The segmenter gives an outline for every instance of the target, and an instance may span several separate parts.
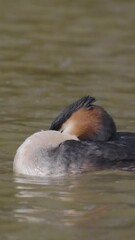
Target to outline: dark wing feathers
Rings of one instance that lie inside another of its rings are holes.
[[[134,149],[135,140],[125,141],[127,140],[122,140],[107,142],[106,143],[98,141],[96,142],[83,142],[72,140],[67,140],[60,145],[60,152],[59,156],[61,157],[62,162],[64,158],[67,162],[68,166],[72,165],[72,163],[76,170],[78,167],[83,169],[84,168],[88,169],[88,165],[95,167],[100,168],[109,168],[111,167],[123,169],[126,167],[129,170],[133,168],[135,169],[135,147]]]

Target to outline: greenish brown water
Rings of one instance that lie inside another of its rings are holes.
[[[77,1],[55,0],[22,0],[4,1],[0,0],[0,7],[0,126],[0,232],[0,239],[29,240],[43,239],[74,240],[90,239],[101,240],[130,240],[135,239],[135,174],[130,172],[110,171],[97,172],[62,178],[38,180],[19,177],[14,176],[12,170],[13,157],[18,146],[25,138],[34,132],[48,128],[53,118],[68,104],[80,97],[89,94],[97,98],[97,103],[104,106],[114,117],[119,130],[135,131],[135,26],[135,2],[131,0],[112,0],[108,1],[92,0]]]

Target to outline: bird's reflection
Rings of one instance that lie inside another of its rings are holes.
[[[75,182],[68,186],[67,191],[66,190],[64,184],[64,179],[53,179],[49,178],[44,180],[42,179],[19,177],[21,176],[15,176],[14,180],[16,184],[16,191],[17,189],[15,196],[18,200],[18,205],[14,212],[15,216],[19,221],[38,222],[45,222],[49,224],[53,224],[54,220],[55,219],[59,216],[60,221],[55,221],[55,225],[59,224],[62,220],[63,216],[68,215],[70,215],[71,210],[65,210],[68,206],[67,207],[68,203],[72,203],[73,199],[72,193],[68,192],[74,188],[75,188],[76,183]],[[65,184],[67,184],[66,181]]]
[[[16,192],[15,196],[17,200],[18,204],[14,210],[14,215],[16,219],[20,222],[43,223],[58,226],[64,225],[65,226],[70,226],[91,225],[91,226],[101,220],[104,215],[111,209],[113,205],[101,203],[94,203],[94,199],[100,194],[96,192],[91,192],[86,188],[84,192],[84,187],[78,177],[74,177],[69,180],[68,178],[58,179],[42,179],[28,178],[17,176],[16,175],[14,179],[16,187]]]

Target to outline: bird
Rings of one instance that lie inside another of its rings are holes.
[[[103,107],[93,104],[97,100],[93,97],[89,96],[85,96],[80,99],[72,103],[68,106],[54,119],[49,128],[49,130],[43,130],[33,134],[25,140],[17,150],[13,163],[13,169],[16,174],[20,174],[37,177],[55,176],[59,176],[71,174],[76,174],[86,172],[90,172],[105,169],[135,170],[135,133],[117,131],[116,125],[113,119],[107,111]]]

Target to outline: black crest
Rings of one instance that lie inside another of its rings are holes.
[[[59,130],[64,122],[76,111],[82,108],[90,109],[92,107],[92,103],[96,101],[94,97],[88,96],[84,96],[86,97],[83,97],[75,102],[66,107],[63,111],[63,112],[58,115],[54,120],[51,125],[49,129],[52,130]]]

